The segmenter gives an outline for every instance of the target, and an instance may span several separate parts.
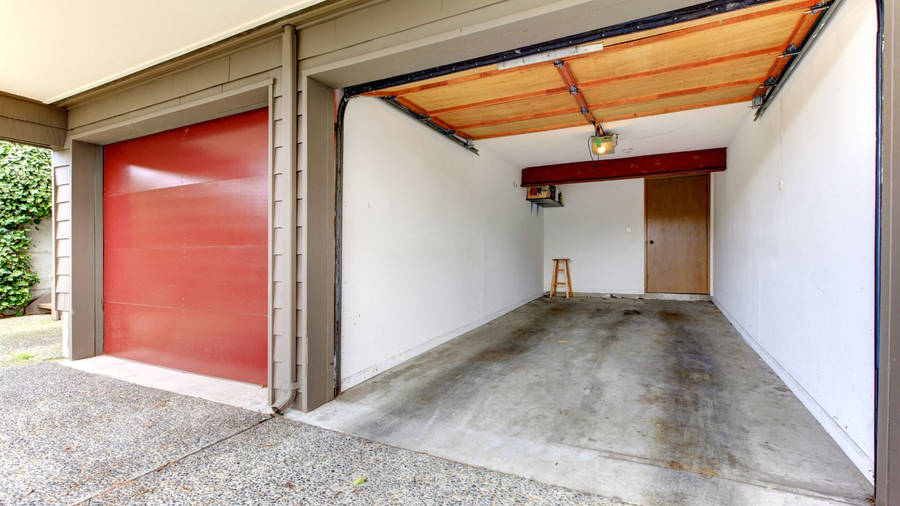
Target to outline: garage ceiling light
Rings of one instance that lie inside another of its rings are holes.
[[[599,155],[606,155],[614,153],[617,140],[617,134],[610,134],[606,135],[597,135],[589,137],[589,143],[592,154]]]
[[[604,46],[603,43],[595,43],[578,46],[574,46],[548,51],[506,61],[502,62],[497,65],[497,70],[503,70],[548,61],[557,60],[572,56],[591,53],[603,50]]]

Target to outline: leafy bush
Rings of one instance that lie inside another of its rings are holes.
[[[30,300],[29,290],[39,279],[32,269],[28,252],[31,241],[28,232],[46,217],[51,215],[52,205],[50,151],[45,149],[0,141],[0,315],[21,314]]]

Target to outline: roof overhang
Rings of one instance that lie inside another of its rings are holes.
[[[5,2],[0,20],[0,43],[4,56],[0,63],[0,90],[44,103],[55,103],[66,98],[248,31],[319,3],[324,0],[156,0],[152,2],[124,2],[113,0],[82,0],[77,2]]]

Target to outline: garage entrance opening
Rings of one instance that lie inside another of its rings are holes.
[[[193,372],[265,385],[267,376],[267,245],[269,175],[268,171],[268,110],[261,109],[104,146],[103,155],[103,248],[104,254],[103,349],[106,354]]]
[[[735,8],[630,32],[624,30],[569,45],[477,65],[464,62],[452,73],[422,71],[419,81],[390,80],[348,89],[339,105],[339,231],[337,358],[342,394],[302,419],[412,449],[643,504],[865,503],[872,475],[874,260],[875,85],[859,81],[851,93],[841,75],[874,73],[874,12],[858,2],[836,13],[841,29],[814,33],[828,7],[805,1],[728,3]],[[827,126],[849,121],[848,111],[862,111],[851,123],[863,129],[844,145],[853,155],[821,149]],[[576,295],[573,299],[547,299],[554,258],[569,258]],[[818,42],[799,67],[790,63],[813,34]],[[590,137],[611,137],[611,150],[591,150]],[[772,99],[786,68],[793,69],[792,80]],[[527,199],[531,189],[536,194],[554,203],[545,207]],[[776,99],[761,118],[755,112]]]

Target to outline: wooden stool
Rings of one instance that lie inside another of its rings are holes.
[[[566,286],[566,298],[573,296],[572,285],[569,268],[569,258],[554,258],[554,267],[553,276],[550,289],[550,299],[557,294],[557,286]],[[561,262],[562,262],[566,276],[566,282],[562,282],[558,281],[558,276],[560,269]]]

